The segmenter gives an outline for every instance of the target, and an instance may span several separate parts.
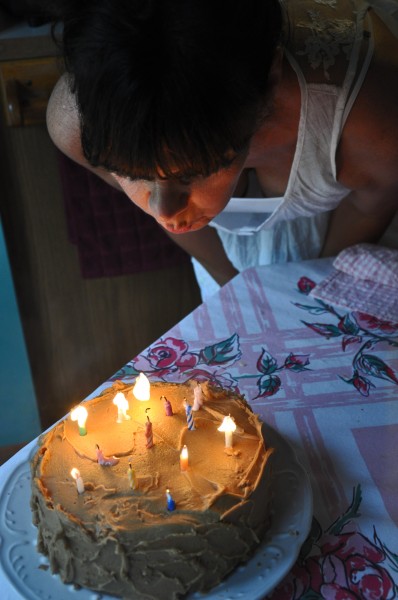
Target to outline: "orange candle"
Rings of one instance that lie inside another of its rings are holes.
[[[187,447],[188,446],[184,445],[181,451],[180,456],[180,467],[181,471],[187,471],[189,466],[188,451]]]

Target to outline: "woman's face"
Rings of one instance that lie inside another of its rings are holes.
[[[235,189],[245,163],[246,152],[236,158],[230,166],[217,172],[206,178],[196,178],[191,181],[187,181],[175,179],[171,180],[164,179],[152,181],[133,181],[113,175],[130,199],[149,215],[153,216],[160,225],[172,233],[184,233],[200,229],[206,225],[225,208]]]

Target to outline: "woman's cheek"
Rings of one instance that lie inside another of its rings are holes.
[[[150,214],[149,203],[150,194],[150,190],[147,184],[143,182],[139,181],[130,181],[115,175],[114,176],[116,180],[122,189],[132,202],[146,212]]]

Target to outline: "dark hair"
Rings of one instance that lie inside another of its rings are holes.
[[[258,122],[259,111],[266,99],[268,74],[281,31],[281,10],[277,0],[91,0],[78,3],[72,0],[72,8],[63,14],[63,48],[67,71],[71,74],[71,85],[79,109],[83,152],[89,163],[135,179],[151,179],[159,176],[166,177],[208,175],[228,165],[247,144]]]

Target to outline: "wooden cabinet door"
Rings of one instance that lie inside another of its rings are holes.
[[[0,82],[3,108],[7,125],[12,126],[24,126],[41,124],[45,123],[46,109],[51,92],[62,72],[62,61],[54,57],[40,58],[0,62]]]

